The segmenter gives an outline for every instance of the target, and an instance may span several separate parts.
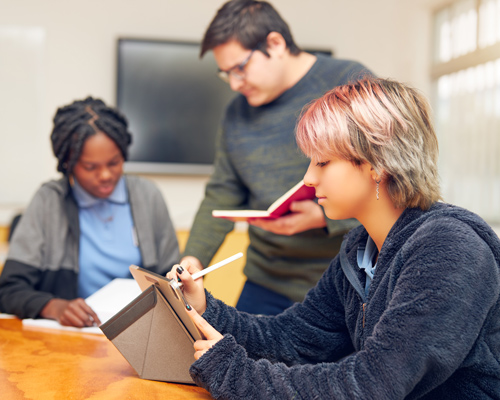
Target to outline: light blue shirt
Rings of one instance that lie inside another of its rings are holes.
[[[373,240],[369,235],[365,246],[359,246],[357,253],[357,261],[359,269],[364,269],[366,274],[365,289],[365,293],[368,297],[369,288],[375,272],[376,266],[376,262],[374,266],[373,263],[378,252],[378,250]]]
[[[92,196],[81,187],[75,178],[72,188],[74,197],[79,207],[80,238],[79,247],[79,266],[78,289],[79,297],[85,298],[116,278],[130,278],[129,264],[142,265],[142,260],[135,231],[124,176],[119,181],[111,195],[106,200]]]

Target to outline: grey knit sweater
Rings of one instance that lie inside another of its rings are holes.
[[[238,95],[228,108],[222,126],[222,131],[218,140],[214,173],[207,185],[205,197],[196,216],[184,254],[195,256],[206,266],[222,243],[227,233],[233,229],[234,224],[229,221],[211,217],[212,209],[265,209],[303,178],[310,161],[300,153],[295,140],[294,128],[302,107],[334,87],[346,83],[370,72],[357,62],[329,58],[318,54],[317,61],[299,82],[271,103],[258,107],[249,106],[244,96]],[[252,226],[249,229],[250,244],[247,251],[247,262],[244,272],[251,281],[286,296],[295,301],[301,301],[307,292],[317,281],[339,250],[343,234],[356,225],[354,221],[329,221],[327,229],[316,229],[290,236],[277,235]]]
[[[260,317],[239,313],[208,295],[208,307],[203,317],[226,336],[190,367],[193,379],[218,399],[418,399],[453,400],[500,399],[500,241],[488,225],[474,214],[454,206],[438,203],[428,211],[407,209],[391,230],[380,252],[374,278],[366,299],[347,278],[340,264],[340,257],[336,257],[316,287],[309,292],[303,303],[297,304],[276,317]],[[352,272],[360,287],[364,287],[364,273],[357,268],[356,255],[358,246],[366,242],[367,233],[362,226],[352,230],[345,239],[346,268]]]

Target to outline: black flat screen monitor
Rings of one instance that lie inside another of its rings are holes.
[[[141,173],[180,174],[208,174],[212,173],[215,151],[215,139],[226,106],[235,95],[227,83],[220,80],[216,74],[218,68],[211,52],[206,53],[202,59],[199,58],[200,43],[176,41],[122,38],[118,40],[117,71],[117,106],[127,117],[133,138],[129,151],[129,159],[125,166],[125,171]],[[308,50],[308,52],[332,55],[330,50]]]
[[[208,174],[212,172],[215,149],[215,139],[225,107],[235,95],[228,85],[216,76],[217,67],[211,51],[199,59],[200,43],[159,40],[125,39],[118,39],[117,86],[117,107],[127,117],[133,138],[129,151],[129,159],[125,167],[127,172],[178,174]]]

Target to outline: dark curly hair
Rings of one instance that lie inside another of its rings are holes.
[[[98,132],[102,132],[115,142],[122,154],[125,160],[127,160],[128,153],[127,151],[132,139],[132,137],[128,130],[128,123],[125,117],[116,109],[108,106],[101,100],[88,97],[86,99],[74,101],[72,104],[58,108],[53,120],[54,126],[51,135],[51,139],[53,152],[58,160],[57,170],[67,176],[71,173],[80,156],[85,142],[90,136],[94,135]]]

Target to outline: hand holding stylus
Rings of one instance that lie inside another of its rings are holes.
[[[181,287],[185,298],[190,305],[195,308],[200,315],[206,310],[206,301],[205,292],[203,286],[203,281],[199,278],[216,269],[228,264],[233,261],[242,257],[244,253],[238,253],[201,271],[190,263],[188,260],[183,260],[180,265],[175,265],[167,275],[168,279],[175,279]]]

